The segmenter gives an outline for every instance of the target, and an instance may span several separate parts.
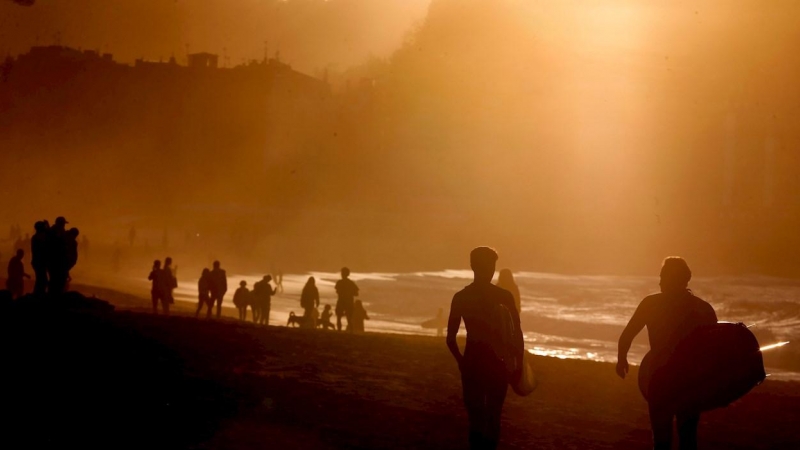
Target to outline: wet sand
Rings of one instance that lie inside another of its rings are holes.
[[[20,426],[30,426],[26,413],[44,425],[51,417],[72,432],[46,426],[34,436],[51,446],[79,442],[88,447],[133,447],[162,444],[174,448],[365,448],[466,448],[466,416],[461,401],[459,373],[441,338],[370,333],[360,335],[251,325],[231,320],[196,320],[183,310],[171,317],[152,316],[135,297],[121,297],[105,292],[119,307],[112,314],[58,307],[44,315],[34,308],[3,317],[4,343],[16,345],[6,360],[5,382],[21,387],[3,406],[18,411],[17,422],[7,423],[6,443],[19,439]],[[502,448],[585,449],[647,449],[650,442],[646,406],[637,389],[635,368],[624,383],[615,376],[612,364],[539,357],[533,358],[540,387],[530,396],[522,399],[509,391],[503,418]],[[701,449],[800,449],[799,410],[800,384],[768,380],[734,405],[704,415],[700,427]],[[37,396],[31,399],[26,387],[38,387]],[[44,353],[48,358],[31,358]]]

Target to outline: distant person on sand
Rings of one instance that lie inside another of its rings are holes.
[[[474,282],[453,296],[446,339],[447,345],[457,362],[461,373],[464,400],[469,420],[469,443],[471,449],[495,449],[499,442],[501,413],[508,385],[518,373],[509,374],[507,366],[498,353],[506,354],[509,349],[501,331],[505,325],[503,315],[509,316],[514,329],[513,351],[521,360],[523,347],[519,316],[511,293],[492,284],[498,254],[490,247],[477,247],[470,254],[471,267],[474,273]],[[463,317],[467,332],[465,354],[460,353],[456,338]]]
[[[284,290],[283,285],[283,273],[279,270],[276,274],[276,279],[275,277],[276,285],[276,289],[277,293],[283,294]]]
[[[365,332],[365,326],[364,321],[370,319],[365,309],[361,300],[355,300],[352,315],[352,322],[351,331],[356,332]],[[350,324],[348,321],[348,327]]]
[[[65,226],[68,223],[64,217],[58,217],[54,225],[49,229],[46,247],[47,251],[47,256],[49,281],[48,292],[51,294],[60,294],[64,292],[67,282],[69,274],[69,263],[67,253],[67,234]]]
[[[174,296],[173,291],[178,286],[176,274],[177,267],[173,270],[172,263],[173,261],[171,257],[165,258],[161,279],[162,281],[163,304],[166,305],[165,313],[169,314],[169,305],[174,304]]]
[[[210,318],[212,313],[213,303],[211,302],[210,285],[210,271],[208,268],[204,268],[198,281],[198,306],[196,312],[196,317],[199,317],[199,314],[204,306],[207,307],[207,313],[206,317]]]
[[[315,283],[315,278],[310,276],[301,293],[300,304],[304,311],[304,326],[310,328],[316,328],[315,312],[319,306],[319,293]]]
[[[49,223],[45,220],[36,222],[34,226],[35,233],[31,240],[31,264],[33,268],[35,276],[34,294],[39,295],[45,294],[47,290],[48,280],[47,265],[48,267],[48,255],[47,247],[49,228]]]
[[[164,277],[161,267],[161,260],[155,260],[148,278],[151,282],[151,295],[153,314],[158,314],[158,304],[161,300],[163,312],[168,315],[169,307],[165,299],[165,295],[163,291],[165,283],[163,279]]]
[[[277,293],[277,288],[273,289],[270,283],[272,279],[271,275],[265,275],[262,279],[254,284],[253,296],[254,308],[254,323],[260,324],[269,325],[269,319],[271,307],[271,297]]]
[[[223,299],[227,291],[227,278],[225,270],[221,269],[219,261],[214,261],[213,268],[210,273],[211,304],[216,304],[216,318],[220,319]]]
[[[510,269],[505,268],[499,272],[497,286],[508,291],[513,295],[518,313],[521,313],[521,300],[519,288],[514,279],[513,274]]]
[[[24,278],[31,279],[30,275],[25,272],[23,261],[24,255],[24,250],[18,249],[14,257],[11,258],[8,264],[7,271],[8,276],[6,283],[6,288],[10,291],[13,298],[18,298],[24,296]]]
[[[717,317],[712,305],[693,295],[688,286],[692,274],[684,259],[677,257],[668,257],[663,262],[660,275],[660,283],[661,293],[650,295],[642,300],[619,339],[616,372],[623,380],[628,372],[627,354],[634,338],[643,328],[647,327],[653,361],[666,361],[675,349],[679,342],[699,327],[716,324]],[[654,443],[654,450],[667,450],[672,448],[673,419],[677,420],[680,449],[697,449],[697,429],[701,413],[690,411],[676,411],[669,405],[670,401],[651,388],[649,406],[649,411]]]
[[[352,313],[354,306],[354,299],[359,295],[359,289],[355,283],[349,279],[350,272],[349,268],[345,267],[341,269],[341,279],[336,282],[335,287],[337,294],[336,312],[337,322],[337,330],[341,331],[342,326],[341,321],[343,315],[347,320],[347,331],[351,330]]]
[[[235,306],[239,312],[239,318],[242,322],[246,320],[247,308],[250,303],[251,292],[247,287],[247,282],[243,280],[240,283],[240,287],[234,292],[233,302]]]
[[[333,314],[331,310],[331,305],[326,304],[321,314],[320,319],[317,325],[323,328],[323,330],[336,329],[334,325],[331,321]]]

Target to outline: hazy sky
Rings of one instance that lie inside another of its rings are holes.
[[[139,57],[150,59],[169,58],[173,53],[180,59],[185,54],[188,43],[190,52],[206,51],[222,54],[226,48],[231,64],[241,63],[243,59],[263,58],[266,41],[271,55],[279,48],[283,60],[303,71],[310,72],[331,63],[342,69],[361,62],[371,54],[385,56],[400,45],[408,30],[425,16],[429,0],[125,0],[39,0],[31,7],[22,7],[9,0],[1,0],[0,5],[0,54],[25,52],[31,45],[59,42],[65,45],[113,52],[118,60],[130,62]]]

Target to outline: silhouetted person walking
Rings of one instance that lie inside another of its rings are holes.
[[[198,305],[196,313],[196,317],[199,317],[199,314],[204,306],[207,307],[207,318],[211,317],[213,305],[211,301],[210,280],[210,271],[208,268],[204,268],[198,281]]]
[[[499,272],[497,286],[502,288],[510,292],[514,298],[516,307],[519,314],[521,312],[521,298],[519,288],[514,279],[513,274],[510,269],[505,268],[507,269],[503,269]]]
[[[301,306],[304,310],[304,325],[310,328],[316,328],[315,312],[319,305],[319,293],[315,283],[314,277],[309,277],[302,291],[300,301]]]
[[[162,301],[162,307],[165,313],[168,313],[168,306],[166,303],[164,290],[166,283],[164,280],[164,275],[161,266],[161,260],[155,260],[148,278],[151,282],[151,295],[153,314],[157,314],[159,301]]]
[[[162,299],[162,303],[165,314],[169,314],[170,305],[174,303],[174,289],[178,287],[177,278],[175,272],[177,268],[173,269],[172,264],[173,260],[170,256],[165,259],[161,277],[162,285],[161,290],[163,295]]]
[[[661,293],[651,295],[642,300],[619,339],[618,353],[617,374],[624,379],[628,371],[627,355],[634,338],[646,325],[647,328],[653,361],[659,361],[656,366],[666,361],[681,341],[699,327],[716,324],[717,316],[711,305],[692,294],[688,287],[692,274],[684,259],[677,257],[669,257],[664,260],[660,275],[660,283]],[[665,393],[654,392],[655,386],[651,385],[649,395],[649,411],[655,450],[667,450],[671,448],[673,429],[673,419],[677,419],[680,450],[693,450],[697,448],[697,428],[700,416],[700,412],[684,411],[675,411]]]
[[[254,322],[260,324],[269,325],[269,319],[271,307],[271,297],[277,293],[277,288],[273,289],[270,282],[273,278],[269,275],[265,275],[262,279],[254,284],[254,289],[252,294],[255,305],[254,310]],[[257,318],[255,313],[257,310]]]
[[[219,261],[214,261],[213,268],[210,273],[211,302],[216,305],[216,318],[220,318],[223,299],[225,294],[227,291],[227,278],[225,270],[221,269]]]
[[[513,352],[522,358],[523,346],[519,316],[511,293],[492,284],[498,254],[489,247],[477,247],[470,254],[471,267],[474,273],[474,282],[454,295],[451,306],[446,341],[449,349],[458,363],[461,374],[464,399],[469,419],[469,441],[471,449],[495,449],[499,442],[501,413],[508,385],[518,373],[509,374],[507,366],[500,355],[506,353],[508,344],[502,331],[505,326],[503,316],[510,316],[514,331],[513,342]],[[466,345],[463,357],[459,349],[456,338],[463,317],[467,332]]]
[[[32,278],[26,273],[25,273],[23,261],[24,255],[24,250],[18,249],[15,255],[10,260],[7,269],[7,275],[6,288],[10,291],[13,298],[18,298],[24,296],[24,278]]]
[[[39,221],[34,224],[35,233],[31,239],[31,265],[33,268],[35,276],[34,294],[39,295],[45,294],[47,290],[48,280],[48,275],[47,271],[48,263],[48,252],[47,248],[49,227],[48,221]]]
[[[341,279],[336,282],[335,287],[337,294],[336,312],[337,322],[337,330],[341,331],[342,326],[341,321],[343,315],[347,320],[347,326],[346,330],[350,332],[351,326],[352,314],[354,306],[354,299],[359,295],[359,289],[355,283],[349,279],[350,272],[349,268],[345,267],[341,269]]]
[[[65,226],[68,223],[64,217],[58,217],[54,225],[49,229],[47,243],[46,247],[48,256],[47,260],[48,264],[49,285],[47,290],[51,294],[60,294],[64,292],[68,278],[69,272],[69,262],[67,254],[67,238]]]
[[[247,287],[247,282],[243,280],[240,283],[240,287],[234,292],[233,302],[239,313],[239,319],[244,322],[246,319],[247,308],[250,303],[251,292]]]

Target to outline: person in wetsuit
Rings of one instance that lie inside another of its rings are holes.
[[[335,287],[337,295],[337,301],[335,310],[337,321],[336,325],[339,332],[342,328],[341,320],[343,316],[347,319],[347,324],[346,331],[351,331],[351,324],[355,298],[359,295],[359,288],[349,277],[350,273],[350,269],[346,267],[341,269],[341,279],[336,282]]]
[[[642,300],[619,339],[616,372],[623,380],[628,372],[627,354],[634,338],[643,328],[647,327],[653,361],[666,361],[681,341],[700,327],[716,324],[717,316],[712,306],[696,296],[687,288],[692,274],[685,260],[679,257],[668,257],[663,262],[660,275],[660,283],[661,293],[650,295]],[[680,450],[693,450],[697,448],[697,429],[700,416],[699,412],[675,411],[667,396],[654,392],[655,386],[651,385],[648,404],[655,450],[667,450],[672,448],[673,418],[677,421]]]
[[[504,346],[502,333],[497,331],[503,327],[500,316],[496,311],[501,307],[507,310],[516,331],[513,340],[521,359],[523,348],[519,316],[513,294],[491,283],[496,269],[497,253],[489,247],[477,247],[470,254],[471,267],[474,273],[474,281],[453,296],[448,324],[446,343],[457,362],[461,373],[463,394],[469,421],[469,443],[471,449],[495,449],[499,443],[501,413],[509,382],[520,374],[509,374],[506,366],[497,353],[497,348]],[[467,333],[465,352],[461,354],[456,338],[463,318]]]

